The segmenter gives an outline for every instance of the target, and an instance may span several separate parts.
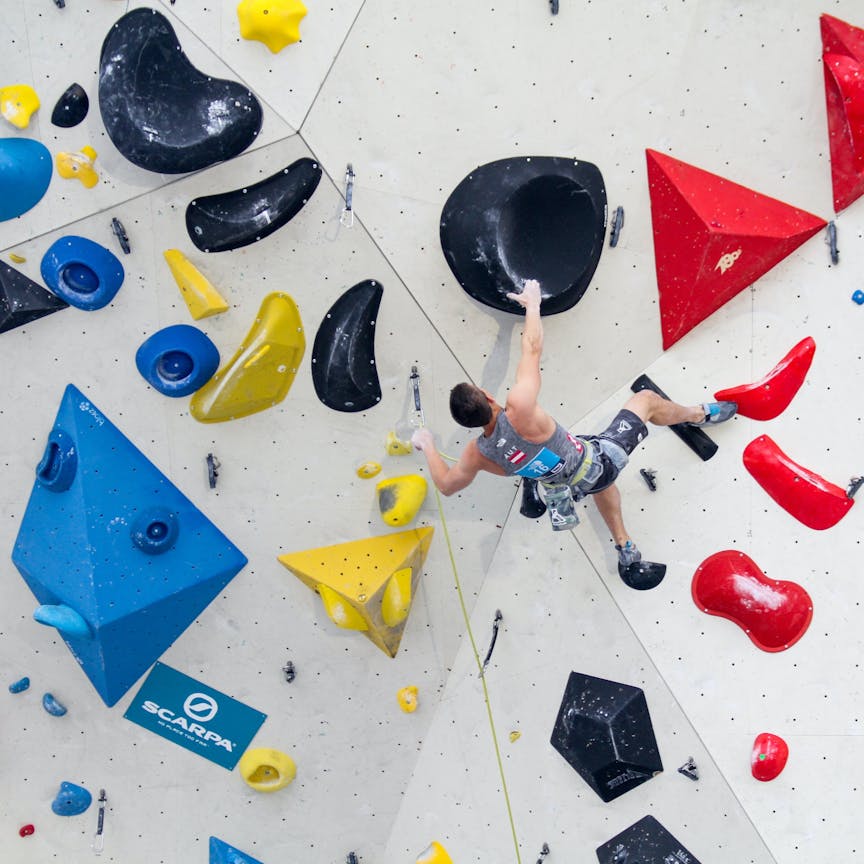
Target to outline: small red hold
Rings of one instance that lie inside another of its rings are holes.
[[[782,771],[786,764],[789,752],[787,743],[779,736],[772,733],[764,732],[756,736],[751,754],[751,773],[755,779],[765,782],[775,779]]]
[[[31,824],[23,825],[19,830],[19,835],[22,837],[33,835],[35,831],[35,827]]]

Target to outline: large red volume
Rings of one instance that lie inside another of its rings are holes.
[[[823,219],[693,166],[652,150],[646,150],[663,345],[666,350],[693,328],[765,273],[827,224]]]
[[[864,31],[828,15],[821,15],[820,20],[823,49],[823,64],[831,162],[834,209],[838,212],[847,207],[864,193],[864,80]]]

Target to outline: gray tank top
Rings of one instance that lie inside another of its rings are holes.
[[[588,442],[569,434],[556,420],[556,429],[547,441],[540,443],[528,442],[515,431],[506,416],[505,411],[500,410],[492,435],[487,437],[481,433],[477,443],[481,454],[503,468],[508,475],[516,475],[537,479],[567,482],[577,472],[585,458]]]

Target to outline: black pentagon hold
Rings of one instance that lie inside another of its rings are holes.
[[[243,247],[270,235],[291,220],[306,204],[316,189],[322,176],[322,168],[313,160],[304,156],[278,172],[254,184],[236,190],[195,198],[186,209],[186,227],[192,242],[203,252],[219,252]]]
[[[374,353],[374,339],[376,318],[383,293],[382,285],[372,279],[353,285],[338,299],[327,313],[316,334],[312,356],[312,375],[314,387],[319,400],[328,407],[341,412],[359,412],[372,407],[380,401],[381,393]]]
[[[640,688],[571,671],[551,738],[551,744],[580,775],[604,802],[609,802],[649,780],[663,769],[644,692]]]
[[[699,860],[688,850],[656,819],[650,815],[644,817],[596,849],[599,864],[700,864]]]
[[[89,110],[89,99],[85,90],[78,83],[72,83],[64,92],[58,100],[52,112],[51,121],[53,125],[63,128],[73,128],[84,120]]]
[[[260,130],[263,117],[261,105],[247,87],[236,82],[210,77],[193,66],[185,55],[169,19],[155,10],[141,7],[124,14],[108,32],[102,47],[99,72],[99,104],[106,131],[118,151],[133,164],[150,171],[167,174],[188,173],[233,158],[252,144]]]
[[[605,237],[607,213],[606,195],[602,175],[594,164],[561,157],[520,157],[500,160],[480,166],[460,182],[444,204],[440,225],[440,240],[444,255],[457,281],[470,296],[488,306],[516,314],[525,314],[521,306],[506,297],[507,292],[520,292],[525,280],[533,278],[540,282],[542,294],[541,314],[555,314],[569,309],[581,299],[598,265]]]

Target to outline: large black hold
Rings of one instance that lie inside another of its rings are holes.
[[[638,821],[596,849],[599,864],[673,864],[700,864],[699,860],[691,853],[657,820],[649,815]]]
[[[381,394],[374,354],[375,321],[383,292],[382,286],[374,280],[366,280],[347,290],[329,310],[316,333],[312,356],[312,379],[317,396],[324,405],[338,411],[357,412],[368,409],[380,401]]]
[[[303,157],[273,175],[252,185],[231,191],[197,198],[188,205],[186,212],[186,225],[189,235],[196,247],[205,252],[218,252],[234,249],[251,244],[271,234],[291,220],[303,207],[311,197],[318,185],[322,175],[321,167],[312,159]]]
[[[135,165],[154,172],[174,174],[196,171],[238,155],[254,141],[260,130],[263,117],[261,105],[248,88],[236,82],[210,77],[194,67],[183,52],[174,30],[167,18],[155,10],[144,7],[129,11],[114,24],[103,42],[99,73],[99,104],[106,131],[119,152]]]
[[[63,128],[71,128],[76,126],[84,120],[89,110],[89,99],[85,90],[78,83],[72,83],[64,92],[58,100],[52,112],[51,121],[54,125]]]
[[[571,671],[551,738],[551,744],[605,802],[609,802],[648,780],[663,769],[644,693],[640,688]]]
[[[69,307],[67,303],[19,271],[0,260],[0,332],[4,332],[26,324],[57,311]]]
[[[484,304],[503,311],[524,315],[523,307],[506,297],[507,292],[520,292],[525,280],[533,278],[540,282],[542,294],[541,314],[561,313],[580,301],[598,265],[605,237],[607,213],[606,195],[602,176],[595,164],[559,157],[519,157],[500,160],[480,166],[460,182],[444,204],[440,225],[440,240],[444,255],[457,281],[470,296]]]

